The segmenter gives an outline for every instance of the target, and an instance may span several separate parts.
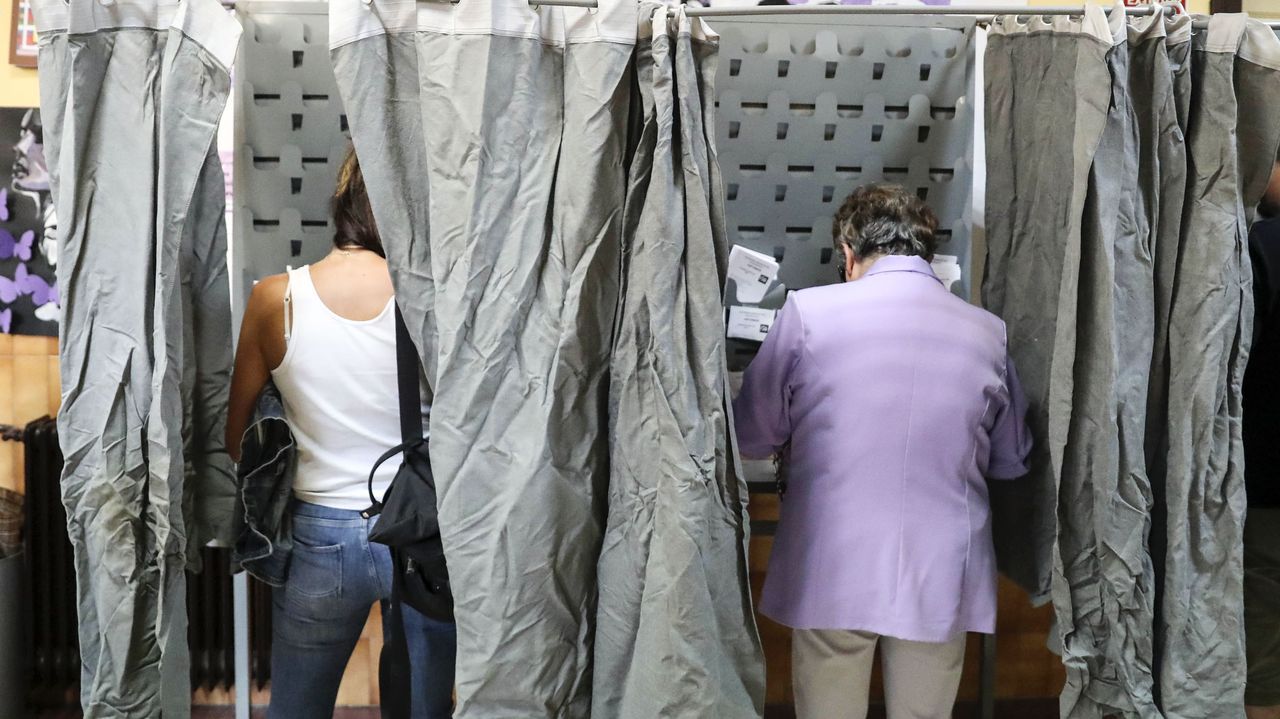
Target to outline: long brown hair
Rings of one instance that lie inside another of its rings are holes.
[[[331,211],[334,221],[335,233],[333,239],[334,246],[340,248],[360,247],[385,257],[385,253],[379,236],[359,162],[354,147],[350,147],[339,172],[336,190],[331,200]]]

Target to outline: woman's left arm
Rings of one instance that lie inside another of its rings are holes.
[[[226,447],[232,459],[237,462],[241,460],[242,441],[243,435],[251,420],[258,397],[270,378],[270,368],[263,343],[266,332],[271,331],[270,312],[279,312],[283,301],[283,294],[268,280],[255,286],[248,301],[243,320],[233,368],[226,426]]]

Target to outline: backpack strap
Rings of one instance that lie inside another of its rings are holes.
[[[362,512],[362,516],[366,519],[380,514],[385,503],[385,496],[380,500],[374,493],[373,484],[378,469],[387,461],[398,455],[404,453],[425,442],[424,437],[419,439],[401,443],[387,451],[377,459],[370,472],[367,482],[367,489],[371,502],[371,506]],[[391,487],[386,492],[390,493]]]
[[[394,457],[424,442],[424,430],[422,412],[420,361],[397,303],[395,310],[396,333],[397,376],[402,443],[384,453],[375,463],[369,474],[367,485],[371,506],[361,514],[367,518],[381,513],[385,498],[380,499],[374,495],[373,485],[376,473],[382,464]]]
[[[402,601],[402,581],[399,566],[393,567],[391,597],[384,605],[383,621],[384,631],[384,643],[379,662],[380,714],[383,719],[410,719],[412,707],[412,664],[408,648],[403,616],[406,606]]]
[[[400,406],[401,440],[405,443],[421,440],[425,434],[422,418],[421,375],[420,360],[397,302],[395,313],[398,385]]]
[[[384,645],[379,664],[379,676],[381,699],[381,716],[385,719],[410,719],[412,703],[412,668],[402,616],[406,608],[402,600],[403,591],[399,552],[392,550],[393,565],[391,598],[385,605],[384,621]],[[381,511],[382,505],[373,495],[373,478],[379,466],[389,459],[425,442],[422,415],[420,372],[420,361],[397,303],[395,312],[397,367],[402,443],[383,454],[375,464],[370,474],[368,487],[372,505],[364,516],[371,516]]]

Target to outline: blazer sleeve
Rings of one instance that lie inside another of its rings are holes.
[[[990,452],[987,475],[991,479],[1017,479],[1028,473],[1027,461],[1032,445],[1032,439],[1026,424],[1027,402],[1021,387],[1016,368],[1011,357],[1006,357],[1005,388],[1003,394],[1006,401],[996,417],[990,433]]]
[[[795,295],[787,301],[757,354],[745,373],[742,389],[734,403],[735,421],[740,451],[743,456],[754,459],[767,458],[781,449],[791,437],[790,405],[796,369],[803,351],[804,339],[804,327]]]

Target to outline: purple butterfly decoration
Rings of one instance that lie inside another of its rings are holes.
[[[41,277],[31,274],[24,263],[18,263],[14,278],[0,277],[0,302],[10,304],[17,300],[20,296],[27,295],[31,296],[33,304],[37,307],[59,302],[59,296],[56,282],[50,283]]]
[[[12,234],[6,230],[0,228],[0,260],[10,259],[15,257],[25,262],[31,260],[35,236],[34,231],[29,230],[23,233],[16,241]]]
[[[10,219],[10,215],[8,207],[8,192],[6,188],[0,188],[0,221],[7,221]]]
[[[51,284],[40,276],[28,273],[26,265],[19,263],[14,280],[19,290],[23,294],[30,295],[35,306],[39,307],[51,303],[57,303],[59,299],[56,281]]]
[[[8,334],[11,332],[12,316],[12,309],[5,309],[0,312],[0,333]]]
[[[9,304],[14,302],[21,294],[18,283],[13,279],[11,279],[0,275],[0,301]]]

